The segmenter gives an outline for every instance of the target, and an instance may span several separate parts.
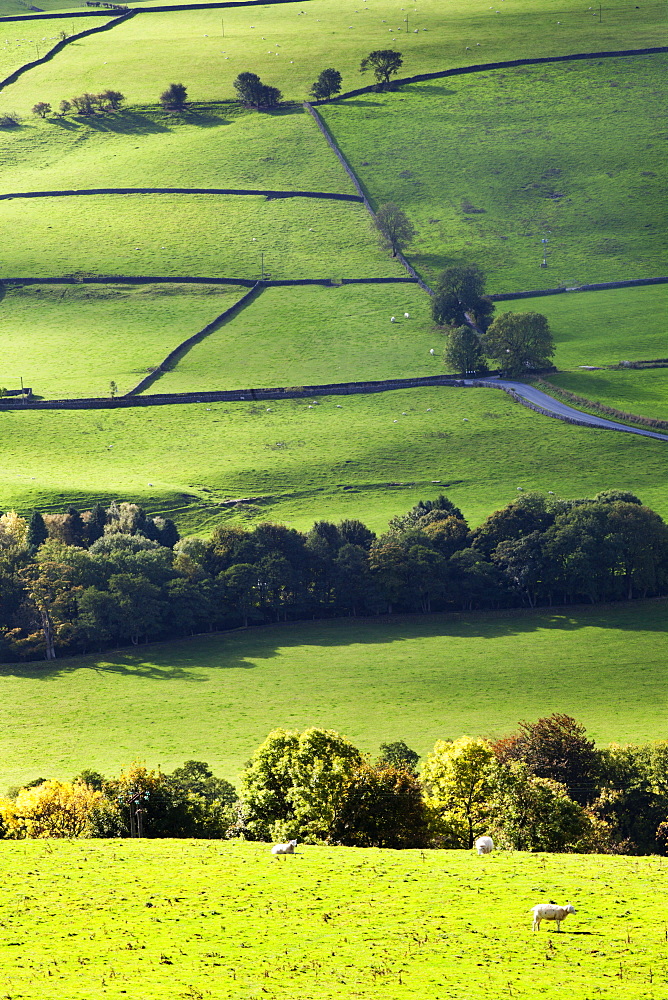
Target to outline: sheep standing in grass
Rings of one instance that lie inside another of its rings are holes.
[[[277,844],[272,847],[271,852],[272,856],[277,857],[287,855],[291,855],[295,853],[295,848],[298,842],[297,840],[292,840],[286,843]]]
[[[480,836],[475,842],[474,846],[479,856],[489,854],[494,850],[494,844],[492,838],[488,836]]]
[[[542,920],[557,921],[557,931],[560,931],[560,923],[565,919],[568,914],[575,914],[576,910],[570,903],[563,906],[550,903],[546,904],[538,904],[533,907],[531,911],[534,917],[533,921],[532,930],[538,931]]]

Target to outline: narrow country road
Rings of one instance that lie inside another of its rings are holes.
[[[538,407],[548,415],[560,417],[566,417],[580,424],[610,430],[620,431],[661,440],[668,441],[668,435],[653,431],[631,426],[587,413],[569,406],[533,387],[520,382],[502,379],[497,377],[483,379],[465,380],[464,384],[468,386],[477,385],[499,388],[513,393],[519,397]]]

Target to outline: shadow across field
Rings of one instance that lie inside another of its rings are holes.
[[[329,619],[310,622],[281,623],[195,636],[65,659],[49,663],[44,661],[0,665],[0,674],[42,680],[53,680],[80,669],[90,669],[100,673],[125,675],[148,680],[184,680],[195,683],[207,680],[200,670],[253,670],[257,662],[287,655],[286,651],[306,646],[329,649],[353,646],[391,645],[431,638],[484,639],[510,639],[546,630],[564,633],[586,628],[613,629],[629,633],[646,632],[665,633],[666,601],[653,600],[595,607],[568,606],[562,609],[511,609],[504,611],[387,616],[356,619]]]

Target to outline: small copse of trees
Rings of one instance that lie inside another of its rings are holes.
[[[233,84],[239,102],[248,108],[263,109],[272,109],[278,107],[282,98],[282,94],[278,88],[264,84],[256,73],[244,72],[238,75]]]

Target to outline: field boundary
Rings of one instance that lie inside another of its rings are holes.
[[[207,2],[201,3],[169,5],[147,8],[130,8],[132,14],[143,13],[196,10],[226,8],[236,8],[258,6],[271,6],[297,2],[294,0],[237,0],[237,2],[225,2],[221,0],[221,2]],[[69,13],[57,12],[53,14],[46,12],[27,13],[23,15],[8,15],[0,17],[0,23],[5,22],[41,20],[55,18],[100,16],[100,11],[77,11]],[[101,9],[102,14],[114,12]],[[311,2],[311,0],[301,0],[301,2]]]
[[[607,290],[620,288],[648,286],[668,283],[668,275],[650,278],[628,279],[616,281],[596,283],[590,283],[572,287],[561,286],[554,288],[515,292],[490,294],[489,298],[494,302],[510,301],[519,299],[554,295],[566,293]]]
[[[210,285],[236,285],[251,288],[257,283],[258,279],[225,277],[187,276],[130,276],[78,275],[48,277],[0,278],[0,285],[12,287],[21,287],[25,285],[74,285],[97,284],[179,284]],[[316,285],[334,288],[354,284],[415,284],[417,280],[407,277],[330,278],[264,279],[264,285],[268,287],[303,286]]]
[[[123,396],[134,396],[150,386],[178,362],[192,347],[222,325],[261,293],[264,287],[262,282],[258,281],[255,285],[231,306],[226,309],[211,322],[199,331],[179,343],[163,360],[158,367],[149,373]]]
[[[74,34],[60,40],[42,57],[24,64],[0,81],[0,91],[14,83],[25,73],[49,61],[69,44],[96,33],[109,30],[134,16],[135,11],[128,11],[120,16],[114,17],[103,24]],[[105,16],[98,12],[96,16]]]
[[[320,115],[310,102],[304,102],[303,107],[312,117],[328,144],[339,160],[344,170],[354,185],[366,209],[375,223],[376,215],[370,203],[366,193],[359,179]],[[423,290],[433,297],[434,292],[424,281],[400,251],[396,251],[395,257],[402,265],[414,281],[418,283]]]
[[[392,80],[388,86],[384,87],[374,84],[348,91],[326,100],[313,101],[312,106],[325,106],[369,93],[391,93],[400,87],[414,83],[460,75],[464,75],[516,67],[601,58],[613,58],[668,53],[668,46],[656,46],[638,49],[610,50],[595,52],[575,53],[558,56],[530,57],[458,67]]]
[[[358,203],[362,202],[363,198],[357,195],[295,190],[296,191],[256,189],[198,188],[168,187],[140,187],[138,188],[113,188],[63,189],[47,191],[21,192],[12,192],[0,195],[0,201],[5,200],[56,197],[69,197],[111,195],[156,194],[263,196],[270,200],[276,200],[300,197],[316,199],[325,199]]]

